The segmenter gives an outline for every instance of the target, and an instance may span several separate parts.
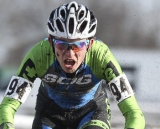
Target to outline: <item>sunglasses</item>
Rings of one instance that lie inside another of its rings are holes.
[[[74,42],[68,42],[66,41],[53,38],[53,40],[55,47],[59,49],[60,50],[61,50],[65,51],[71,49],[75,52],[76,52],[80,51],[84,49],[84,46],[87,46],[89,44],[89,40],[88,39],[86,40],[81,40]]]

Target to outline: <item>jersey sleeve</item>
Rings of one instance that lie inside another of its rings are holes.
[[[132,129],[130,128],[137,129],[144,129],[145,127],[145,118],[142,111],[139,106],[134,95],[126,99],[120,103],[119,102],[118,106],[122,113],[125,118],[125,129]]]
[[[52,61],[53,61],[54,57],[52,48],[49,43],[48,40],[43,40],[35,45],[26,55],[22,61],[16,75],[12,77],[9,84],[5,94],[2,102],[0,105],[0,127],[6,126],[10,125],[12,127],[7,127],[7,129],[14,129],[14,115],[15,113],[18,109],[22,102],[23,103],[24,103],[28,96],[33,86],[32,84],[37,77],[41,78],[46,71],[49,66],[50,66]],[[6,124],[9,123],[8,125]]]
[[[127,78],[120,65],[106,44],[99,40],[97,40],[93,43],[93,47],[88,53],[89,57],[87,60],[88,65],[91,67],[94,73],[98,78],[106,80],[107,83],[111,92],[115,99],[120,110],[124,116],[125,118],[125,129],[131,129],[129,128],[136,129],[144,129],[145,125],[145,120],[142,112],[138,104],[131,86]],[[94,58],[94,60],[90,60],[89,58]]]

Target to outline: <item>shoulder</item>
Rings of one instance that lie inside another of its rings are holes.
[[[48,41],[48,39],[45,39],[39,42],[33,47],[31,49],[25,56],[22,61],[18,71],[18,74],[22,73],[24,71],[28,68],[31,73],[35,73],[39,76],[38,77],[44,76],[43,75],[54,60],[55,58],[53,57],[55,57],[52,46],[50,44]]]
[[[107,54],[107,55],[112,53],[110,51],[110,50],[107,44],[106,44],[102,41],[98,39],[95,39],[93,43],[91,48],[89,49],[88,54],[94,56],[98,57],[96,56],[98,56],[99,59],[99,56],[103,56]]]
[[[101,48],[102,49],[108,49],[107,43],[106,45],[102,40],[96,38],[92,46],[93,47],[91,48],[96,50]]]
[[[52,47],[48,40],[48,38],[46,38],[40,41],[34,46],[33,47],[31,50],[32,51],[34,51],[37,50],[35,51],[40,50],[52,50]]]
[[[39,58],[43,59],[47,57],[52,55],[53,56],[54,56],[53,49],[47,38],[46,39],[39,41],[41,42],[36,43],[36,45],[31,48],[27,55],[28,56],[31,58],[31,57],[35,58]]]
[[[49,43],[48,39],[45,39],[39,42],[30,50],[29,54],[30,56],[28,57],[33,58],[34,62],[34,63],[39,64],[40,62],[43,63],[47,63],[47,61],[53,61],[54,54],[52,45]]]
[[[121,73],[121,69],[119,64],[113,54],[110,50],[108,46],[108,45],[105,44],[105,43],[98,39],[96,39],[93,44],[92,46],[87,53],[86,60],[86,64],[92,69],[93,73],[99,77],[99,78],[103,78],[104,79],[108,81],[106,82],[108,82],[115,77],[115,74],[113,73],[119,73],[117,74]],[[109,73],[111,74],[108,74]]]

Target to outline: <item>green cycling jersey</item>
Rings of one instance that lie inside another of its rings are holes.
[[[17,72],[17,75],[11,80],[7,90],[4,98],[0,106],[0,125],[5,125],[3,129],[11,129],[15,127],[3,124],[4,123],[10,123],[14,124],[14,115],[16,111],[22,103],[24,103],[32,87],[32,84],[36,78],[41,78],[47,88],[50,97],[56,104],[65,109],[73,108],[78,109],[85,105],[94,98],[94,95],[99,86],[99,84],[102,79],[106,80],[111,91],[115,99],[120,110],[125,118],[125,129],[144,129],[145,124],[145,120],[142,112],[138,105],[136,100],[132,89],[128,81],[119,64],[110,50],[107,45],[100,40],[96,39],[91,47],[86,54],[85,60],[82,63],[76,72],[75,76],[69,76],[61,69],[59,64],[54,53],[54,47],[48,41],[48,39],[44,39],[35,45],[28,53],[23,60]],[[20,88],[25,89],[25,92],[21,92],[21,90],[17,90]],[[13,89],[13,82],[18,82]],[[70,94],[70,96],[66,96],[66,94]],[[65,88],[67,84],[68,88]]]

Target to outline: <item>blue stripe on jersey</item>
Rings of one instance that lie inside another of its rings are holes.
[[[74,78],[67,78],[65,74],[61,68],[60,68],[59,64],[55,61],[51,66],[51,69],[56,69],[56,72],[57,74],[53,76],[56,76],[54,80],[54,88],[50,87],[49,85],[45,84],[47,89],[48,95],[51,99],[52,99],[61,107],[65,109],[76,109],[80,108],[86,104],[91,100],[94,99],[94,96],[97,89],[100,83],[100,79],[97,78],[93,73],[89,67],[84,63],[82,63],[81,67],[78,69],[76,74]],[[54,75],[54,71],[52,71],[53,73]]]
[[[59,106],[65,109],[76,109],[80,108],[86,104],[95,97],[94,96],[94,95],[99,85],[99,83],[98,83],[88,92],[83,94],[75,93],[67,93],[69,94],[65,93],[59,92],[54,89],[53,89],[48,86],[46,86],[48,91],[49,97],[55,101]]]

